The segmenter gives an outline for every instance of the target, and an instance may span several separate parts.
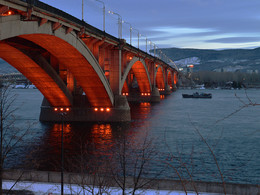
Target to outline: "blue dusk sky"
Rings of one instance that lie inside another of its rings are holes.
[[[145,39],[146,37],[161,48],[177,47],[180,48],[217,49],[240,48],[254,48],[260,46],[260,0],[155,0],[101,0],[105,3],[106,12],[105,16],[106,32],[117,37],[118,33],[117,15],[108,13],[109,10],[119,14],[125,22],[122,26],[123,37],[129,44],[130,40],[130,23],[134,29],[132,42],[134,46],[137,46],[137,30],[141,34],[140,41],[141,47],[145,48]],[[102,30],[103,28],[103,14],[102,10],[103,4],[95,0],[84,0],[84,20],[88,23]],[[82,20],[82,0],[41,0],[44,2],[62,10]],[[148,43],[148,50],[152,46]]]

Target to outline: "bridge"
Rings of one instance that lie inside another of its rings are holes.
[[[44,96],[41,108],[40,121],[61,121],[60,113],[67,111],[66,118],[67,121],[131,121],[130,109],[128,101],[135,101],[156,102],[160,102],[160,94],[170,94],[176,87],[178,73],[176,69],[157,57],[149,54],[129,44],[123,39],[119,39],[84,22],[60,10],[36,0],[0,0],[0,57],[18,70],[34,84]]]

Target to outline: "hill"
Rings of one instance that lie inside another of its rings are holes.
[[[260,71],[260,48],[250,49],[237,49],[217,50],[195,49],[190,49],[170,48],[166,49],[160,49],[174,61],[178,67],[184,67],[189,64],[194,64],[194,71],[203,70],[208,70],[212,71],[214,70],[221,71],[221,70],[233,72],[236,71],[240,71],[244,72],[257,70]]]
[[[199,71],[201,70],[233,72],[239,71],[244,72],[253,72],[257,69],[260,73],[260,48],[250,49],[237,49],[217,50],[195,49],[166,48],[160,49],[169,57],[173,60],[178,67],[186,67],[186,65],[193,64],[194,66],[194,71]],[[0,74],[10,73],[13,72],[17,72],[17,70],[4,61],[5,60],[0,59]]]

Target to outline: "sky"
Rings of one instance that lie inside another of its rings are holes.
[[[137,47],[138,42],[137,33],[142,34],[139,38],[139,43],[144,51],[146,48],[146,38],[148,39],[147,48],[150,49],[155,45],[160,48],[168,48],[172,47],[183,48],[214,49],[247,48],[255,48],[260,46],[260,0],[102,0],[105,5],[105,31],[113,36],[118,37],[118,15],[114,14],[109,14],[108,11],[112,11],[120,15],[124,22],[122,26],[123,37],[129,44],[130,40],[130,24],[135,30],[132,31],[132,44]],[[84,0],[83,7],[83,17],[86,22],[102,30],[103,30],[103,11],[102,13],[103,4],[95,0]],[[62,10],[82,20],[82,0],[41,0],[46,3]]]

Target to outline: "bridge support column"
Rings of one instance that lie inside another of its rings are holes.
[[[172,91],[176,91],[177,89],[177,88],[176,84],[173,84]]]
[[[160,102],[160,93],[158,89],[159,88],[153,87],[152,93],[151,96],[151,102],[156,103],[156,102]]]
[[[63,118],[60,109],[62,107],[57,107],[58,111],[55,111],[55,107],[50,106],[49,102],[45,99],[44,99],[41,107],[40,120],[40,121],[45,122],[60,122],[63,120],[70,122],[129,122],[131,119],[130,108],[127,101],[126,97],[124,96],[117,95],[116,97],[115,95],[115,103],[114,107],[110,108],[102,107],[94,108],[96,107],[90,107],[85,103],[84,102],[85,97],[83,97],[77,98],[77,100],[81,99],[82,100],[80,105],[76,105],[70,108],[68,112],[67,111]],[[63,107],[64,111],[66,110],[66,107]]]
[[[171,93],[171,89],[169,85],[166,85],[165,90],[165,95],[170,95]]]

